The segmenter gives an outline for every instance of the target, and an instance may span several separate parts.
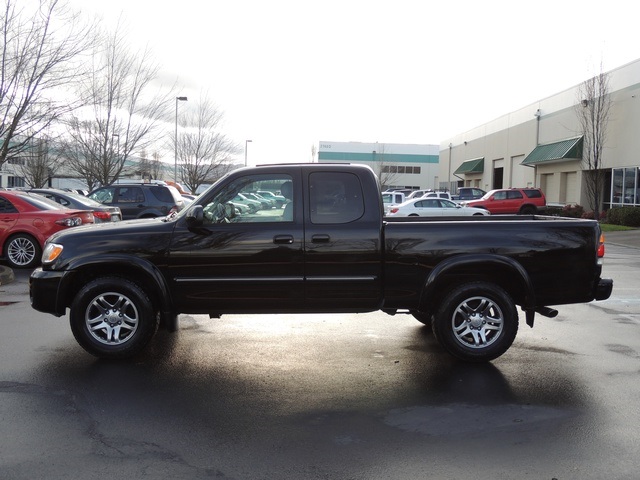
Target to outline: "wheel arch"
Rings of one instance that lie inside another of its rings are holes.
[[[536,304],[535,293],[530,277],[522,265],[513,259],[499,255],[487,254],[476,254],[472,255],[463,255],[452,257],[438,264],[430,273],[423,287],[419,303],[421,312],[432,314],[437,310],[441,298],[455,286],[472,281],[484,281],[493,283],[503,288],[526,313],[526,322],[532,327]]]
[[[97,278],[108,276],[121,277],[134,282],[148,295],[154,308],[161,313],[163,321],[172,310],[172,303],[171,292],[162,273],[156,266],[144,259],[133,256],[101,256],[99,261],[88,261],[72,265],[59,289],[58,296],[59,306],[57,310],[61,311],[70,306],[76,293],[87,283]]]

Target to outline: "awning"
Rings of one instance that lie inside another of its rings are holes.
[[[455,170],[454,175],[463,174],[482,174],[484,171],[484,157],[481,157],[474,159],[463,162],[462,165]]]
[[[537,146],[521,163],[521,165],[530,166],[535,166],[544,163],[581,159],[582,155],[583,137],[579,136],[561,141]]]

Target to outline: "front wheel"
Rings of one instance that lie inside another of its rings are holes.
[[[70,310],[70,323],[73,334],[77,341],[87,352],[98,357],[112,359],[128,358],[137,354],[148,344],[158,328],[158,318],[153,309],[148,296],[137,284],[119,277],[102,277],[92,281],[82,288],[73,301]]]
[[[6,259],[11,268],[33,268],[38,265],[41,259],[41,247],[36,239],[30,235],[26,234],[18,234],[13,236],[7,241],[6,248]]]
[[[435,314],[433,324],[434,334],[444,349],[456,357],[466,361],[477,362],[485,362],[495,359],[507,351],[515,339],[518,328],[518,314],[515,304],[507,292],[497,285],[486,282],[471,282],[453,289],[444,299]]]

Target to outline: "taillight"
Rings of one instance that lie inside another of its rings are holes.
[[[390,213],[394,214],[398,212],[399,210],[399,208],[394,207],[390,209],[389,212]]]
[[[99,212],[94,211],[93,214],[94,217],[99,219],[103,221],[110,221],[111,217],[111,215],[109,212],[97,211]]]
[[[598,265],[602,265],[603,263],[603,258],[605,254],[605,234],[601,233],[599,238],[599,242],[597,250],[597,261]]]
[[[82,225],[82,219],[79,217],[69,217],[62,219],[56,220],[55,224],[61,225],[66,227],[70,227]]]

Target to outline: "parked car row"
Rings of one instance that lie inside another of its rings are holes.
[[[91,210],[65,207],[38,194],[21,191],[0,191],[0,250],[9,265],[14,268],[33,268],[39,264],[45,240],[54,233],[67,228],[94,223],[94,216]]]
[[[490,214],[486,209],[463,206],[447,199],[434,197],[430,198],[424,197],[420,197],[405,201],[404,203],[391,207],[387,213],[388,216],[402,217],[423,216],[485,216]]]

